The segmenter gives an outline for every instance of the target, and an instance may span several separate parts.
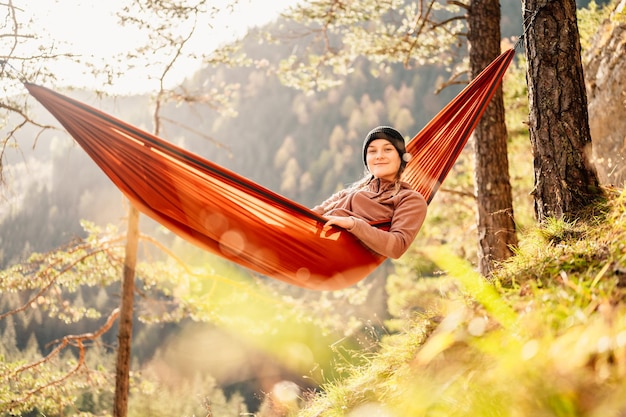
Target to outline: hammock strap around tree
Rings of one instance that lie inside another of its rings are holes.
[[[24,83],[27,89],[64,127],[127,198],[142,212],[190,242],[214,254],[264,275],[304,288],[320,290],[334,290],[347,287],[363,279],[384,261],[383,257],[372,252],[349,233],[337,228],[324,226],[324,219],[309,209],[204,158],[81,102],[33,83]],[[430,202],[441,183],[456,161],[500,82],[514,54],[512,49],[500,56],[464,89],[406,146],[413,157],[406,168],[406,180]]]

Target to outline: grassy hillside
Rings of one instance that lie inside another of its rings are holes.
[[[298,416],[558,416],[617,416],[626,413],[626,308],[623,302],[626,291],[626,194],[607,189],[608,198],[587,220],[570,223],[554,221],[542,227],[531,228],[522,234],[518,255],[505,264],[490,283],[477,276],[469,265],[440,247],[421,249],[441,271],[438,277],[419,281],[402,296],[390,299],[397,317],[390,327],[401,330],[382,338],[379,353],[361,354],[362,366],[349,368],[349,377],[325,384],[323,394],[312,397]],[[391,277],[388,283],[398,295],[398,277]]]

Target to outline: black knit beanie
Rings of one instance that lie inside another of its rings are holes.
[[[367,159],[366,161],[367,148],[372,141],[378,139],[387,139],[396,149],[401,159],[401,168],[403,170],[410,158],[406,151],[405,141],[402,135],[394,128],[386,126],[379,126],[370,131],[365,138],[363,145],[363,161],[367,169]]]

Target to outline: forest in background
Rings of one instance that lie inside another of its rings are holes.
[[[310,97],[286,88],[260,70],[223,70],[223,80],[240,81],[242,94],[236,117],[212,114],[178,114],[175,108],[168,109],[167,118],[210,134],[222,146],[197,138],[173,125],[168,126],[163,135],[187,148],[305,205],[313,204],[361,175],[360,150],[362,136],[375,124],[393,124],[411,136],[440,109],[456,91],[449,89],[436,96],[432,91],[445,77],[445,68],[431,68],[409,71],[398,68],[384,78],[371,78],[367,65],[363,63],[343,86],[330,92]],[[86,236],[78,220],[85,219],[101,224],[120,222],[125,212],[123,199],[78,147],[61,132],[39,137],[32,158],[28,152],[28,165],[20,163],[21,152],[10,165],[9,174],[15,181],[26,184],[27,193],[11,198],[11,185],[8,190],[7,204],[2,209],[3,222],[0,226],[2,265],[7,266],[35,251],[45,251],[67,243],[75,236]],[[149,103],[144,97],[118,98],[113,103],[101,102],[84,93],[87,102],[105,109],[127,121],[150,130]],[[455,169],[455,177],[448,185],[460,193],[471,193],[471,164],[465,159]],[[269,58],[282,56],[287,50],[269,45],[259,46],[254,31],[248,38],[250,54]],[[32,342],[34,329],[41,331],[41,321],[34,318],[18,330],[19,347],[25,348]],[[110,293],[79,294],[78,304],[101,298],[113,303],[115,299]],[[173,238],[156,226],[142,219],[144,226],[164,240]],[[467,225],[473,220],[471,203],[455,199],[456,207],[468,208]],[[147,337],[154,346],[139,353],[148,357],[155,351],[154,342],[160,339],[157,329],[155,336]],[[204,83],[205,77],[200,73],[188,83]],[[12,303],[3,296],[3,312]],[[464,240],[472,234],[460,237],[449,235],[445,238]],[[49,340],[54,334],[42,334],[40,340]],[[32,138],[25,134],[23,143],[32,144]],[[47,333],[55,330],[43,325]],[[471,242],[467,254],[471,258]],[[519,177],[523,183],[531,180]]]

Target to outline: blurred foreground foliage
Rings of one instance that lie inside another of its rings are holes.
[[[325,378],[340,377],[331,364],[346,351],[357,350],[358,342],[354,335],[364,325],[351,314],[337,310],[338,303],[356,306],[364,303],[369,287],[362,285],[332,293],[311,293],[306,297],[259,276],[254,276],[238,267],[178,240],[171,251],[149,236],[141,235],[142,260],[136,270],[137,285],[129,414],[135,416],[207,415],[244,416],[250,405],[261,402],[264,395],[283,379],[296,380],[299,385],[314,387]],[[49,253],[34,253],[25,261],[0,272],[0,416],[111,415],[115,382],[115,360],[120,283],[124,261],[125,234],[112,225],[102,228],[88,222],[83,222],[87,236]]]
[[[332,300],[344,298],[351,304],[364,303],[363,289],[355,288],[340,294],[325,293],[307,301],[267,285],[258,278],[228,270],[233,266],[211,262],[212,268],[193,269],[175,257],[143,263],[137,272],[142,281],[138,315],[142,322],[161,327],[167,323],[210,323],[233,332],[267,354],[264,361],[278,360],[298,375],[308,375],[314,382],[301,397],[304,406],[290,416],[395,416],[418,415],[471,416],[523,416],[527,415],[588,416],[620,415],[626,411],[626,313],[626,193],[609,188],[607,200],[591,209],[588,217],[572,223],[556,220],[523,229],[517,253],[488,281],[476,274],[472,266],[443,244],[435,244],[428,235],[397,263],[395,271],[386,280],[390,316],[372,349],[365,349],[350,338],[364,326],[351,313],[340,320]],[[0,407],[2,415],[108,415],[111,405],[114,368],[114,329],[105,326],[115,311],[115,294],[123,243],[115,229],[102,230],[86,223],[91,237],[71,247],[45,255],[35,255],[27,262],[2,272],[3,308],[2,326]],[[201,336],[207,329],[197,331],[187,325],[188,333],[177,332],[173,344],[163,339],[149,361],[134,364],[131,415],[247,415],[245,398],[236,392],[226,395],[201,358],[214,357],[219,361],[235,360],[241,373],[253,358],[235,354],[236,347],[227,343],[210,345]],[[40,327],[55,321],[74,327],[74,335],[41,343],[33,337],[20,341],[14,329]],[[140,330],[137,345],[152,335]]]

